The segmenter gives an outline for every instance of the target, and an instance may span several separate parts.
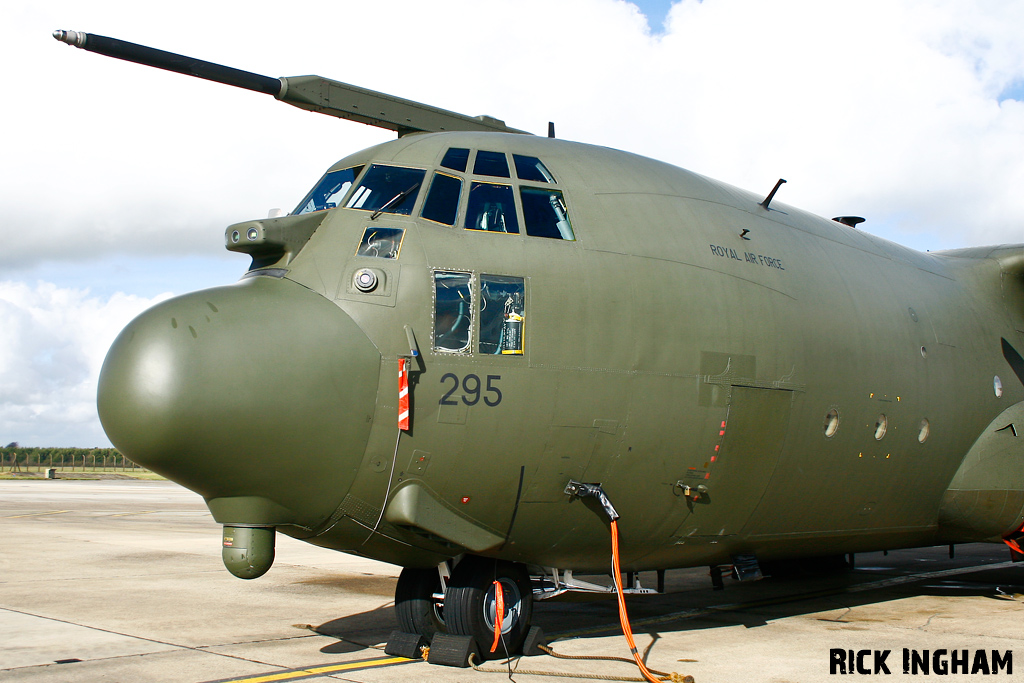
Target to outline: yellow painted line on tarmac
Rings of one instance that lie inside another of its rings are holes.
[[[280,672],[247,677],[216,680],[207,683],[270,683],[282,681],[292,681],[323,676],[344,671],[354,671],[409,663],[423,660],[417,660],[400,657],[373,658],[342,663],[288,670]]]
[[[120,513],[109,515],[112,517],[116,517],[129,516],[149,514],[155,513],[158,511],[139,511],[137,512]]]
[[[54,511],[42,512],[8,516],[2,517],[2,519],[6,519],[21,518],[41,516],[50,515],[62,514],[67,513],[72,511],[69,510],[60,510]]]

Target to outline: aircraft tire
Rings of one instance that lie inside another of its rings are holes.
[[[442,589],[437,568],[415,568],[407,567],[402,570],[395,591],[395,614],[400,629],[404,632],[418,634],[429,640],[438,632],[447,633],[441,607],[436,605],[432,595]]]
[[[529,576],[525,565],[468,555],[454,568],[445,596],[445,617],[449,634],[473,636],[484,659],[505,657],[519,652],[530,626],[533,597]],[[501,639],[494,653],[490,652],[494,639],[495,580],[501,582],[505,606]]]

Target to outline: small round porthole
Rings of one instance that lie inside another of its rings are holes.
[[[920,425],[918,440],[922,444],[926,442],[930,434],[930,422],[926,419],[922,419]]]
[[[876,421],[874,436],[876,440],[881,440],[885,436],[887,429],[887,419],[884,414],[880,414]]]
[[[923,358],[927,358],[927,350],[925,346],[920,347],[920,352]]]
[[[1003,394],[1003,389],[1001,380],[999,376],[995,376],[993,382],[994,391],[997,398],[1001,398]]]
[[[239,231],[235,230],[236,231],[233,231],[231,235],[231,239],[233,243],[238,243],[240,239],[240,235]]]
[[[824,435],[829,438],[835,435],[838,429],[839,423],[839,416],[836,409],[831,409],[826,416],[824,424]]]
[[[256,241],[259,235],[259,231],[254,227],[247,230],[247,236],[248,240],[252,241]]]

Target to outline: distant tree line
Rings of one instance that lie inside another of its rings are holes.
[[[89,449],[66,447],[20,447],[15,441],[0,450],[0,469],[6,471],[18,467],[92,468],[113,467],[138,467],[114,448],[95,448]]]

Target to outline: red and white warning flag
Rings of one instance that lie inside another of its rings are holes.
[[[407,360],[403,358],[398,358],[399,376],[398,425],[399,430],[409,430],[409,389],[408,376],[406,366]]]

